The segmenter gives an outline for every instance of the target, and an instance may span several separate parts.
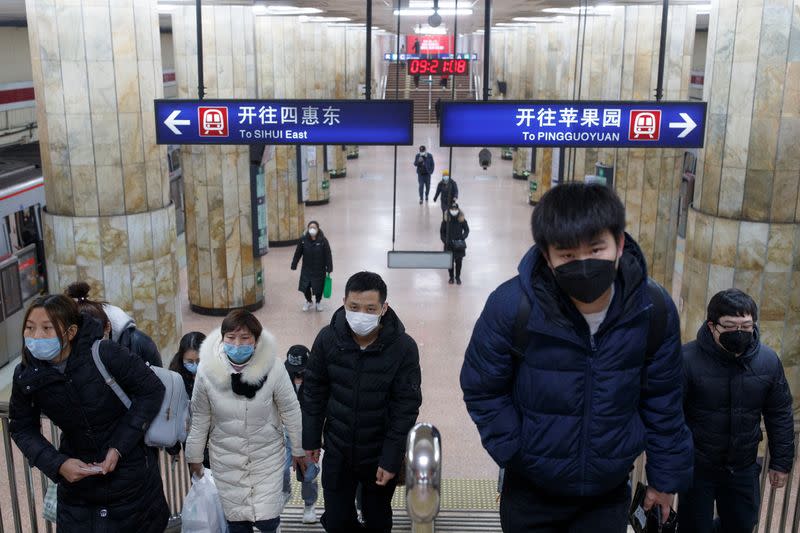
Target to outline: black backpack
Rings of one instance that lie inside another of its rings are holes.
[[[647,284],[647,289],[653,305],[650,316],[645,355],[643,362],[641,378],[641,388],[645,390],[647,383],[647,368],[654,359],[658,349],[663,342],[666,330],[666,308],[665,299],[668,295],[660,285],[648,277]],[[531,312],[531,303],[525,292],[521,292],[519,305],[514,325],[513,343],[511,353],[514,360],[515,373],[519,365],[522,361],[529,342],[529,336],[526,328]]]

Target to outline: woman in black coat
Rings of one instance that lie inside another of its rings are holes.
[[[442,221],[440,228],[440,238],[444,245],[444,251],[452,251],[453,255],[454,268],[448,269],[449,275],[449,284],[456,283],[461,286],[461,281],[460,277],[462,268],[462,263],[466,253],[466,240],[469,234],[469,227],[464,215],[457,203],[453,203],[447,213],[445,213],[445,220]]]
[[[158,466],[157,451],[145,446],[143,437],[148,426],[159,410],[165,391],[161,382],[139,357],[133,356],[122,346],[104,339],[99,344],[100,357],[110,373],[133,401],[128,410],[104,380],[96,366],[91,352],[94,342],[104,338],[103,325],[88,314],[80,314],[74,301],[63,294],[38,297],[27,310],[24,320],[25,345],[21,362],[14,371],[10,409],[10,435],[29,462],[58,484],[57,501],[57,528],[58,532],[164,532],[169,516]],[[46,416],[62,431],[60,447],[56,449],[41,433],[40,418]]]
[[[295,271],[301,258],[303,263],[300,278],[298,290],[304,294],[306,301],[303,306],[303,312],[308,311],[313,307],[312,300],[312,291],[316,299],[316,310],[320,312],[324,310],[321,303],[326,274],[332,273],[332,256],[329,243],[316,221],[310,221],[307,226],[307,230],[298,244],[292,262],[291,269]]]

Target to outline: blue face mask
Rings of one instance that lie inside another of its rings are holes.
[[[186,370],[192,374],[196,374],[198,367],[198,363],[196,362],[189,362],[183,361],[183,365]]]
[[[58,337],[37,339],[38,338],[25,337],[25,346],[36,359],[44,361],[50,361],[58,357],[62,350],[62,346]]]
[[[236,364],[242,364],[248,361],[252,356],[254,352],[254,345],[245,344],[243,345],[236,345],[228,343],[223,343],[224,351],[230,361]]]

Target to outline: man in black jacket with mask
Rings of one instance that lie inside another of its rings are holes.
[[[780,360],[774,351],[760,342],[757,323],[758,313],[757,306],[751,297],[738,289],[727,289],[716,294],[708,304],[707,321],[701,326],[696,339],[683,347],[684,371],[684,406],[686,421],[693,434],[695,450],[694,486],[679,497],[679,520],[681,532],[706,533],[721,531],[728,533],[751,532],[758,521],[760,464],[756,461],[759,443],[762,438],[760,426],[762,414],[767,432],[770,455],[769,478],[772,486],[778,488],[785,486],[794,458],[794,438],[791,395]],[[713,525],[714,503],[715,499],[720,523]]]
[[[386,302],[387,287],[379,275],[371,272],[359,272],[351,277],[346,284],[344,306],[335,312],[329,325],[322,329],[315,341],[306,367],[301,405],[303,412],[303,447],[311,460],[318,461],[324,437],[322,479],[325,507],[321,522],[328,533],[389,532],[392,527],[391,500],[402,463],[407,434],[416,422],[421,402],[421,375],[417,344],[405,331],[403,324]],[[359,483],[362,487],[362,509],[364,525],[358,523],[354,502]]]

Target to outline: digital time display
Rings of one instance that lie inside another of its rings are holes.
[[[408,59],[408,75],[469,75],[469,63],[467,59]]]

